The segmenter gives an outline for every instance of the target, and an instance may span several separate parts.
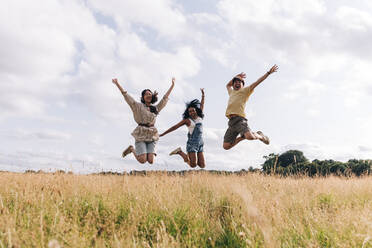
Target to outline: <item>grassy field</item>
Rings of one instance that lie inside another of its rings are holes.
[[[291,178],[266,177],[258,174],[236,175],[213,175],[205,172],[191,174],[184,176],[169,176],[159,172],[144,176],[46,174],[19,174],[2,172],[0,176],[0,247],[372,247],[372,178]]]

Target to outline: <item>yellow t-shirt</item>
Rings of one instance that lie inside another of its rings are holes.
[[[253,93],[253,89],[252,91],[249,86],[245,87],[238,90],[234,90],[233,88],[229,88],[228,90],[229,98],[228,104],[225,115],[228,117],[230,115],[234,114],[238,115],[242,117],[245,117],[245,107],[250,95]]]

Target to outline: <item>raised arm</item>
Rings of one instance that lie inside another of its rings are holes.
[[[233,80],[231,79],[226,86],[227,90],[229,91],[231,88],[233,84]]]
[[[178,123],[167,130],[161,134],[159,136],[161,137],[173,131],[186,124],[190,121],[186,119],[184,119]]]
[[[170,94],[174,87],[175,83],[175,79],[173,76],[171,86],[168,90],[164,96],[164,98],[168,98]]]
[[[205,97],[204,88],[199,89],[201,90],[202,95],[201,100],[200,108],[203,112],[204,107]]]
[[[268,71],[255,82],[253,83],[249,86],[251,91],[256,87],[263,81],[271,74],[277,71],[278,70],[278,66],[277,65],[273,65],[275,66],[272,66],[270,70]]]
[[[124,98],[130,107],[133,108],[136,102],[128,93],[127,95],[127,91],[125,91],[119,83],[117,79],[115,77],[113,80],[112,78],[112,83],[114,83],[118,88],[124,97]]]
[[[175,83],[175,79],[173,76],[172,81],[172,82],[171,86],[161,100],[156,106],[158,110],[159,113],[165,106],[168,100],[168,98],[170,94],[174,87]],[[157,94],[157,92],[154,92],[154,94]]]
[[[113,80],[112,78],[112,83],[114,83],[118,88],[123,95],[127,93],[128,92],[124,90],[121,86],[116,78],[114,78]]]

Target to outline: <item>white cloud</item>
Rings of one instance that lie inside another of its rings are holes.
[[[372,151],[372,147],[362,146],[362,145],[358,147],[359,149],[359,151],[363,152],[367,152],[371,153]]]
[[[0,48],[2,55],[0,59],[0,80],[3,82],[0,85],[0,99],[4,99],[0,106],[4,111],[8,111],[15,115],[21,116],[22,114],[31,115],[42,114],[45,110],[45,102],[47,97],[55,97],[66,92],[66,81],[63,77],[65,74],[73,70],[74,64],[73,60],[76,52],[77,51],[70,30],[73,27],[67,23],[63,26],[63,20],[70,20],[61,14],[67,9],[57,2],[49,1],[48,4],[27,3],[20,1],[12,1],[7,3],[0,11],[0,34],[2,38],[2,45]]]
[[[31,140],[35,140],[33,141],[40,140],[61,141],[63,141],[70,140],[71,136],[71,135],[65,132],[63,132],[55,130],[51,130],[31,131],[23,129],[17,129],[13,131],[7,131],[2,134],[3,137],[12,138],[10,139]]]
[[[175,38],[183,32],[186,20],[184,16],[180,11],[177,5],[175,5],[172,1],[168,0],[152,1],[147,0],[131,1],[118,1],[112,0],[103,2],[97,0],[89,2],[95,11],[103,13],[105,15],[113,16],[120,28],[124,29],[133,24],[138,23],[146,25],[158,31],[159,34],[169,37]]]
[[[206,156],[209,169],[243,168],[260,165],[263,155],[280,150],[293,140],[310,145],[303,148],[308,151],[334,157],[368,156],[372,134],[370,127],[372,120],[368,105],[372,90],[369,74],[371,63],[372,16],[368,8],[363,9],[357,5],[315,0],[298,1],[286,0],[278,4],[273,0],[256,1],[224,0],[217,3],[213,11],[188,13],[182,4],[170,0],[152,1],[70,1],[26,2],[17,0],[6,3],[0,10],[0,36],[2,40],[0,64],[0,123],[2,130],[10,130],[4,141],[9,145],[1,150],[8,165],[14,160],[18,164],[52,166],[55,159],[57,168],[70,163],[80,164],[84,160],[98,168],[104,166],[118,170],[125,168],[153,168],[186,169],[186,165],[177,158],[167,156],[170,150],[186,143],[186,129],[159,140],[157,164],[150,167],[143,167],[132,158],[119,160],[121,149],[133,141],[129,134],[135,126],[130,110],[111,81],[115,76],[136,100],[143,88],[158,89],[161,97],[170,85],[172,75],[176,77],[176,86],[166,107],[156,120],[160,131],[179,121],[184,108],[184,102],[200,96],[199,85],[201,81],[208,93],[208,124],[205,128]],[[274,63],[280,64],[279,72],[256,90],[247,107],[250,124],[259,126],[273,133],[273,145],[267,147],[258,142],[244,142],[228,152],[222,149],[223,130],[220,123],[225,120],[220,99],[226,99],[224,82],[238,71],[246,71],[251,81],[259,77]],[[28,150],[33,141],[33,150],[21,161],[16,157]],[[339,143],[340,137],[347,141],[342,148],[328,141]]]
[[[245,22],[268,23],[278,27],[282,24],[288,24],[290,20],[295,20],[301,18],[305,15],[310,14],[323,14],[325,11],[325,7],[322,1],[318,1],[308,0],[299,2],[290,0],[282,1],[278,4],[275,0],[266,0],[258,2],[257,1],[231,0],[224,0],[219,2],[218,6],[220,14],[224,15],[233,23]]]
[[[31,117],[38,115],[44,112],[45,107],[45,103],[38,98],[32,95],[19,93],[15,95],[15,92],[5,92],[0,93],[0,110],[2,113],[0,119],[6,119],[10,117],[15,117],[21,115]]]
[[[344,24],[344,28],[349,29],[349,31],[365,32],[372,27],[372,18],[371,14],[363,10],[361,10],[354,8],[346,6],[341,6],[337,11],[335,15],[335,16],[340,22]]]
[[[284,96],[292,100],[295,100],[305,96],[306,97],[313,99],[320,97],[318,96],[320,95],[326,91],[327,87],[323,84],[319,82],[316,82],[308,80],[304,80],[290,86],[288,91],[284,93]]]

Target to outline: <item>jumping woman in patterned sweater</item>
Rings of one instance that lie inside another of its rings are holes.
[[[162,99],[157,105],[153,105],[157,100],[157,92],[152,93],[152,91],[148,89],[142,90],[141,102],[136,101],[122,88],[117,79],[112,79],[112,81],[118,88],[124,97],[125,100],[132,110],[134,119],[138,125],[131,134],[135,139],[135,148],[131,145],[123,151],[122,156],[123,158],[132,152],[137,161],[143,164],[147,162],[152,164],[154,160],[156,143],[159,138],[159,135],[155,125],[156,118],[159,113],[165,106],[167,104],[168,98],[175,84],[175,78],[172,78],[172,82],[171,86]]]

